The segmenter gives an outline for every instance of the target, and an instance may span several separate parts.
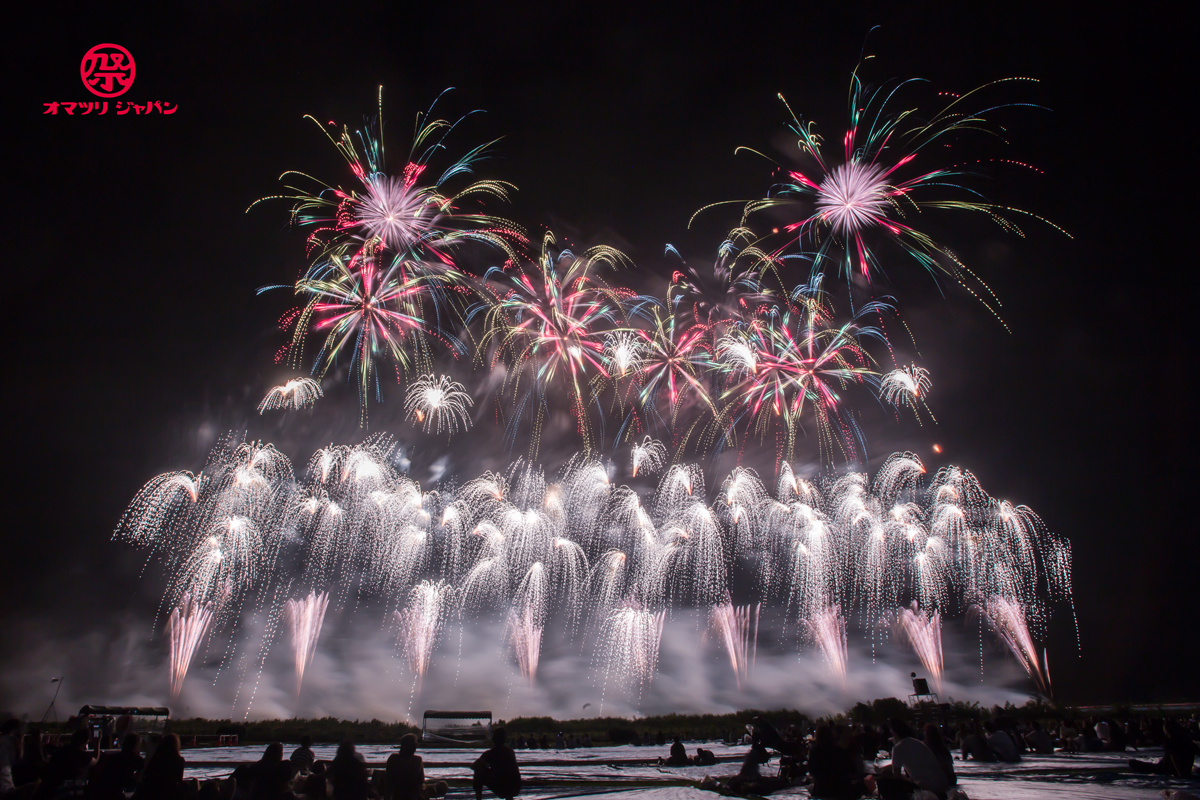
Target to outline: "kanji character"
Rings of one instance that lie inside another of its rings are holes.
[[[58,109],[59,103],[57,102],[52,102],[42,104],[48,108],[43,113],[44,115],[48,114],[52,115],[56,115],[58,113]]]

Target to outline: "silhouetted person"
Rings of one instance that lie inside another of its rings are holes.
[[[42,782],[34,796],[41,798],[53,798],[65,783],[71,783],[86,778],[88,769],[95,764],[96,759],[92,751],[87,748],[90,737],[89,730],[80,728],[71,735],[70,743],[53,753],[45,770]]]
[[[505,729],[500,727],[493,732],[493,747],[482,754],[473,764],[473,787],[476,800],[481,800],[485,786],[498,797],[508,800],[520,794],[521,778],[514,751],[506,745],[507,735]]]
[[[180,752],[180,743],[177,734],[165,734],[158,743],[143,772],[141,784],[134,796],[134,800],[177,800],[182,793],[183,777],[186,762]]]
[[[1131,770],[1141,773],[1168,775],[1179,777],[1192,777],[1193,765],[1196,753],[1196,747],[1187,731],[1168,718],[1163,724],[1164,743],[1164,756],[1156,763],[1130,759],[1129,766]]]
[[[948,778],[937,758],[927,745],[914,737],[911,727],[902,719],[896,718],[890,721],[893,741],[892,764],[882,770],[877,781],[880,797],[886,800],[908,798],[918,789],[926,790],[940,797],[944,797],[949,786]]]
[[[295,749],[290,756],[290,760],[300,774],[307,775],[311,771],[312,767],[316,760],[315,754],[311,747],[312,741],[311,736],[305,735],[300,738],[300,746]]]
[[[24,740],[23,751],[18,762],[13,769],[13,778],[15,785],[19,787],[41,779],[48,761],[43,749],[40,729],[31,728]]]
[[[953,762],[953,757],[938,726],[932,723],[927,723],[924,728],[924,743],[936,757],[945,774],[950,787],[957,786],[957,778]]]
[[[1053,754],[1054,750],[1054,742],[1050,735],[1045,731],[1036,719],[1031,722],[1031,731],[1024,736],[1027,746],[1037,754]]]
[[[93,771],[84,796],[90,800],[124,800],[124,791],[134,788],[136,775],[145,768],[145,760],[139,753],[141,739],[139,735],[131,732],[124,735],[119,753],[104,755]]]
[[[22,741],[20,733],[20,721],[14,718],[6,721],[0,727],[0,795],[6,795],[15,790],[14,771],[22,760]]]
[[[291,796],[290,784],[296,770],[292,762],[283,760],[283,745],[278,742],[273,742],[267,747],[261,760],[252,766],[249,784],[249,792],[250,800],[283,800]]]
[[[990,749],[1000,761],[1008,763],[1016,763],[1021,760],[1016,744],[1008,734],[998,726],[994,720],[987,720],[984,724],[984,728],[987,733],[987,744]]]
[[[969,759],[981,762],[997,762],[997,756],[988,745],[987,739],[983,736],[983,729],[977,721],[972,724],[971,732],[963,737],[962,752],[962,757],[964,761]]]
[[[814,781],[811,791],[812,797],[829,798],[836,800],[850,800],[862,796],[862,789],[857,783],[852,756],[836,744],[834,740],[833,729],[828,725],[824,724],[817,727],[813,748],[809,752],[808,769]]]
[[[721,788],[740,794],[766,795],[791,785],[790,779],[776,776],[764,776],[759,773],[759,766],[768,762],[771,756],[760,740],[755,740],[747,754],[738,774],[729,778],[723,788],[714,782],[710,784],[711,777],[707,777],[702,781],[701,788],[710,788],[715,790]]]
[[[420,800],[424,783],[423,759],[416,755],[418,740],[414,734],[410,733],[401,737],[399,751],[389,757],[386,767],[390,796],[390,800]]]
[[[676,736],[669,750],[669,756],[664,763],[665,766],[676,767],[689,766],[691,762],[687,755],[686,750],[679,736]]]
[[[369,778],[366,766],[356,750],[352,741],[347,740],[341,743],[333,760],[328,767],[327,774],[332,787],[333,800],[366,800],[369,789]]]

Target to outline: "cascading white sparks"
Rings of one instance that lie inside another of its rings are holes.
[[[302,409],[312,407],[323,395],[320,384],[314,379],[306,377],[301,377],[287,381],[282,385],[273,387],[256,408],[261,416],[267,411],[282,409]]]
[[[653,680],[658,664],[659,651],[665,618],[665,611],[654,612],[629,604],[612,612],[606,621],[601,635],[600,654],[603,662],[606,688],[610,679],[627,689],[632,696],[639,699],[643,696]]]
[[[1045,678],[1034,647],[1055,603],[1070,603],[1070,544],[1052,535],[1030,509],[990,498],[971,473],[951,466],[928,479],[919,458],[909,452],[890,456],[875,475],[799,476],[784,464],[771,492],[751,469],[738,468],[711,492],[701,468],[680,463],[660,472],[657,489],[644,495],[609,478],[619,468],[578,455],[552,480],[522,460],[508,470],[428,492],[398,469],[405,461],[390,438],[376,435],[355,446],[330,445],[314,454],[304,475],[295,476],[287,459],[270,445],[229,440],[216,447],[200,477],[176,472],[154,478],[134,499],[114,536],[147,547],[168,573],[163,608],[209,604],[213,631],[238,631],[243,608],[280,618],[290,585],[331,586],[328,602],[344,607],[399,606],[400,650],[417,676],[427,671],[445,613],[501,625],[521,675],[535,683],[545,636],[584,636],[605,676],[621,678],[639,698],[654,674],[649,621],[662,611],[729,607],[712,619],[740,685],[747,685],[754,641],[738,617],[748,606],[775,608],[785,624],[808,622],[811,641],[840,675],[847,651],[834,623],[869,631],[913,602],[939,622],[993,596],[1021,609],[1024,621],[992,625],[1038,682]],[[745,588],[734,586],[734,575],[749,573]],[[410,594],[425,583],[427,595]]]
[[[406,392],[405,407],[406,417],[422,425],[427,433],[432,430],[439,435],[444,431],[453,434],[471,427],[470,408],[475,404],[463,385],[446,376],[426,375],[414,381]]]
[[[633,446],[631,455],[632,461],[632,477],[636,477],[640,471],[654,474],[661,470],[667,459],[667,449],[661,442],[646,436],[641,443]]]
[[[640,336],[631,331],[618,331],[608,335],[605,341],[603,354],[604,362],[610,373],[616,377],[623,378],[636,372],[640,369],[646,348],[646,341]]]
[[[716,633],[727,654],[739,689],[741,689],[748,678],[754,662],[757,648],[758,623],[761,604],[747,605],[735,607],[728,597],[725,603],[710,607],[709,622],[710,626]]]
[[[882,379],[880,385],[880,396],[887,402],[896,406],[907,406],[915,409],[917,403],[922,401],[931,389],[931,384],[928,371],[913,364],[908,367],[900,368],[886,374]]]
[[[212,603],[197,603],[190,594],[185,594],[177,607],[172,610],[168,623],[167,630],[170,647],[170,695],[172,702],[178,699],[190,664],[211,623],[214,609]]]
[[[936,611],[930,614],[914,602],[910,608],[899,609],[898,622],[900,630],[909,642],[922,665],[934,682],[935,691],[940,695],[943,690],[942,680],[943,672],[943,657],[941,637],[941,613]]]
[[[285,603],[285,612],[294,659],[295,679],[295,697],[299,697],[304,674],[314,657],[324,618],[329,602],[328,592],[317,593],[313,591],[300,600],[290,599]]]

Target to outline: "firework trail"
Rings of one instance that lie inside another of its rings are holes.
[[[915,601],[910,608],[900,609],[898,615],[899,628],[911,645],[921,664],[934,681],[935,691],[940,695],[943,690],[942,681],[943,667],[940,612],[935,611],[932,615],[921,609]]]
[[[717,634],[729,658],[739,689],[743,688],[754,662],[757,645],[758,622],[761,604],[749,605],[735,607],[728,597],[725,603],[710,607],[709,622],[710,626]]]
[[[443,633],[444,626],[453,605],[454,589],[443,581],[424,580],[410,591],[408,604],[403,611],[393,612],[399,628],[398,643],[412,672],[419,680],[428,672],[433,652]]]
[[[846,621],[842,615],[840,606],[836,605],[819,612],[805,620],[805,627],[822,653],[831,671],[845,685],[847,669],[847,654]]]
[[[411,383],[406,395],[405,408],[407,418],[414,419],[428,432],[432,427],[439,435],[445,430],[451,434],[457,433],[460,426],[465,429],[471,426],[469,409],[474,403],[464,386],[446,376],[427,375]]]
[[[1045,697],[1052,697],[1048,676],[1044,671],[1027,623],[1026,612],[1021,603],[1009,598],[997,595],[991,595],[980,609],[994,632],[1013,654]]]
[[[295,697],[299,697],[304,673],[314,656],[324,617],[328,606],[329,596],[327,592],[317,593],[313,590],[307,597],[297,600],[288,600],[285,605],[285,612],[294,659],[295,675]]]
[[[273,387],[264,398],[257,408],[260,415],[267,411],[288,408],[297,410],[312,407],[323,394],[319,383],[311,378],[301,377],[287,381],[285,385]]]
[[[167,630],[170,646],[170,695],[172,703],[178,699],[189,667],[195,653],[206,634],[213,617],[213,607],[211,603],[198,603],[189,595],[185,595],[178,606],[172,610],[168,623]]]
[[[546,570],[541,561],[532,564],[518,588],[514,607],[508,618],[509,633],[521,673],[532,686],[535,680],[540,656],[548,599]]]
[[[880,382],[880,397],[886,402],[896,407],[907,407],[913,410],[919,423],[921,417],[916,413],[919,407],[924,409],[936,423],[936,419],[924,401],[931,388],[931,384],[928,371],[915,365],[895,369],[883,376]]]

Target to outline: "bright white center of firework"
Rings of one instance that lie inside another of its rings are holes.
[[[882,220],[888,201],[882,167],[853,161],[837,167],[827,176],[818,189],[816,205],[820,217],[832,227],[835,234],[850,235]]]
[[[425,398],[427,405],[431,408],[436,408],[440,406],[444,399],[444,392],[440,389],[433,389],[428,391]]]
[[[406,186],[403,179],[378,175],[367,180],[367,191],[355,209],[355,219],[367,235],[380,238],[389,247],[394,249],[409,246],[431,228],[434,220],[433,212],[413,186]]]

